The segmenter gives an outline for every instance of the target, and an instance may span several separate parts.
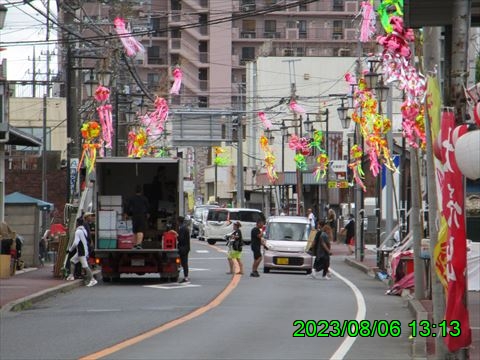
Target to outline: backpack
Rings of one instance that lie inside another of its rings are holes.
[[[241,239],[237,239],[233,241],[232,245],[232,249],[235,251],[242,251],[243,241]]]

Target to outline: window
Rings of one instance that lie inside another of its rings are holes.
[[[148,86],[155,86],[159,85],[160,81],[160,77],[159,74],[155,73],[151,73],[147,74],[147,82]]]
[[[267,33],[275,33],[276,31],[276,20],[265,20],[264,25],[265,29],[263,30]]]
[[[160,65],[165,63],[166,61],[165,56],[162,56],[161,52],[161,48],[158,46],[152,46],[147,49],[148,58],[148,64],[155,64]]]
[[[255,58],[255,48],[253,47],[242,47],[242,56],[241,60],[244,61],[254,60]]]
[[[299,30],[299,37],[302,38],[307,38],[307,21],[305,20],[299,20],[297,24],[297,26]]]
[[[336,11],[344,11],[344,0],[334,0],[333,3],[333,10]]]
[[[288,223],[272,222],[268,224],[266,232],[266,238],[274,240],[295,241],[307,241],[310,228],[308,224],[302,223]]]
[[[237,218],[239,221],[255,223],[260,219],[264,221],[265,219],[262,213],[253,211],[240,211],[238,214],[238,218]]]
[[[210,221],[227,221],[228,219],[228,211],[226,210],[212,210],[208,212],[207,220]]]
[[[343,21],[339,20],[334,20],[333,23],[333,34],[332,32],[333,39],[338,40],[343,39]]]
[[[162,19],[158,18],[152,18],[151,21],[151,27],[154,32],[154,36],[159,37],[165,37],[167,36],[167,32],[166,27],[167,29],[166,23],[163,22]]]

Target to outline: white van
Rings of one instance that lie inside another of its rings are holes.
[[[209,243],[213,245],[219,240],[225,240],[225,236],[233,231],[233,222],[238,221],[241,223],[241,230],[243,239],[246,244],[250,243],[251,230],[255,227],[258,220],[260,219],[265,221],[265,217],[261,210],[244,208],[213,208],[208,210],[208,214],[203,229],[201,238]]]

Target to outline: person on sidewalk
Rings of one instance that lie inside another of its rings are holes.
[[[142,245],[145,231],[147,230],[147,222],[148,218],[149,204],[148,200],[142,193],[142,187],[139,185],[137,185],[134,196],[129,199],[126,206],[126,211],[127,216],[131,217],[132,221],[132,229],[135,236],[136,242],[134,246],[135,249],[142,249]]]
[[[75,255],[73,255],[70,261],[70,273],[66,280],[71,281],[75,280],[74,273],[75,264],[80,263],[82,267],[86,274],[87,280],[87,287],[91,287],[97,284],[96,280],[93,276],[91,269],[89,268],[87,259],[88,257],[87,232],[84,226],[84,222],[83,218],[78,218],[76,221],[76,228],[74,240],[67,252],[70,254],[76,251]]]
[[[307,218],[310,224],[310,227],[311,231],[315,229],[316,229],[316,219],[311,208],[308,208],[307,213]]]
[[[332,242],[335,242],[336,244],[337,238],[337,217],[334,209],[329,209],[327,214],[326,225],[328,225],[332,230]]]
[[[180,283],[186,283],[190,282],[188,275],[189,275],[188,255],[190,251],[190,233],[183,216],[179,216],[178,219],[179,228],[178,233],[178,248],[181,264],[183,270],[184,278]]]
[[[264,239],[262,230],[264,223],[263,219],[258,219],[255,227],[251,231],[251,247],[253,254],[254,262],[253,260],[252,271],[250,275],[252,277],[259,277],[258,268],[262,260],[261,247],[267,247]]]
[[[235,261],[238,265],[239,271],[237,274],[243,274],[243,264],[241,260],[243,243],[242,234],[241,229],[240,231],[241,223],[237,220],[233,225],[234,230],[229,239],[228,244],[229,249],[227,256],[228,261],[230,270],[226,274],[234,274],[235,266]]]
[[[345,243],[347,246],[349,251],[349,255],[353,254],[354,250],[354,246],[355,240],[354,241],[355,233],[355,222],[353,214],[349,214],[349,221],[345,227],[340,230],[340,235],[346,235],[345,238]]]

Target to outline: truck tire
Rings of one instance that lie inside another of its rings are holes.
[[[269,273],[270,272],[270,268],[266,267],[264,267],[263,272],[265,273]]]
[[[312,273],[312,269],[308,269],[310,270],[306,270],[306,274],[308,275]]]
[[[216,241],[215,239],[208,239],[208,244],[213,245],[217,242]]]

